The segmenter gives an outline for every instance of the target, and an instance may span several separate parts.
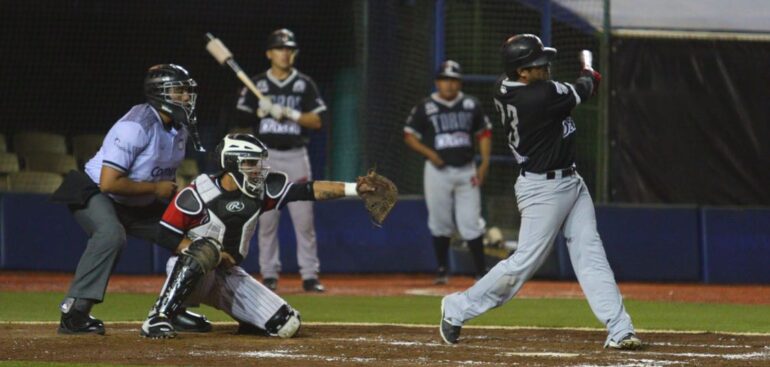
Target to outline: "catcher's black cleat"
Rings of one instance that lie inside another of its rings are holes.
[[[236,334],[243,335],[251,335],[266,336],[264,337],[270,336],[268,332],[264,329],[247,322],[243,322],[239,321],[239,325]]]
[[[168,339],[175,338],[177,334],[169,318],[162,314],[157,314],[148,317],[144,322],[140,330],[140,335],[147,338],[156,339]]]
[[[183,332],[208,332],[212,330],[212,326],[205,316],[191,312],[186,309],[181,309],[183,310],[172,319],[172,325],[176,331]]]
[[[274,292],[277,290],[277,286],[278,280],[277,278],[265,278],[262,280],[262,284],[270,290]]]
[[[444,308],[445,296],[441,303],[441,316],[440,327],[439,329],[441,337],[445,343],[450,344],[456,344],[458,341],[462,326],[454,326],[449,323],[444,316]]]
[[[105,329],[102,321],[80,311],[72,309],[67,313],[61,313],[60,325],[58,329],[58,334],[66,334],[70,335],[75,334],[92,334],[105,335]]]
[[[308,292],[312,292],[321,293],[325,292],[325,287],[320,283],[318,279],[314,278],[309,278],[311,279],[307,279],[303,280],[303,287],[304,291]]]

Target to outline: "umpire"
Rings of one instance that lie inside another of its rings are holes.
[[[184,68],[173,64],[163,64],[150,67],[143,82],[147,102],[132,107],[108,132],[99,151],[85,166],[85,172],[71,171],[52,197],[53,201],[66,204],[89,238],[66,297],[60,305],[61,317],[58,333],[63,334],[105,333],[103,322],[90,316],[92,306],[103,301],[110,275],[126,242],[126,233],[156,243],[159,219],[167,206],[160,201],[168,201],[174,194],[177,187],[175,182],[176,170],[184,158],[188,135],[192,135],[196,149],[200,147],[195,130],[196,83]]]

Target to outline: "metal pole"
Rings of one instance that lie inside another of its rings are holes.
[[[597,174],[596,179],[597,185],[596,189],[598,198],[600,202],[606,202],[610,201],[611,195],[609,185],[609,174],[610,138],[609,134],[611,94],[612,92],[610,75],[611,73],[611,33],[610,0],[604,0],[603,18],[603,31],[600,35],[600,61],[601,71],[603,78],[599,93],[599,125],[597,131],[598,134],[597,139],[598,143],[597,152]]]
[[[444,60],[445,56],[445,21],[444,17],[446,5],[445,0],[436,0],[435,4],[434,13],[434,63],[432,72],[437,69]]]
[[[551,46],[551,31],[552,27],[551,4],[551,0],[544,0],[541,11],[541,40],[545,46]]]

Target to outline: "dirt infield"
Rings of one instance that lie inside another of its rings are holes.
[[[661,301],[750,304],[770,304],[770,285],[740,285],[728,286],[718,285],[663,283],[620,283],[620,289],[626,299]],[[465,289],[471,285],[473,280],[467,277],[452,277],[448,286],[433,286],[431,275],[384,275],[323,275],[322,280],[328,290],[328,295],[442,295]],[[71,274],[55,273],[11,272],[0,272],[0,291],[52,291],[65,292],[72,278]],[[544,281],[535,280],[525,283],[517,298],[583,298],[583,294],[576,281]],[[108,292],[158,293],[163,283],[163,278],[157,275],[143,276],[114,275],[111,279]],[[290,275],[280,279],[278,293],[283,294],[293,294],[302,293],[301,281],[297,275]]]
[[[304,325],[299,337],[288,340],[235,334],[235,324],[217,324],[211,334],[182,334],[174,340],[147,340],[138,335],[138,324],[108,324],[108,336],[58,336],[53,325],[0,324],[0,361],[13,356],[14,360],[58,362],[214,366],[457,366],[671,366],[770,366],[770,336],[745,336],[714,334],[688,334],[644,333],[646,347],[640,351],[626,352],[601,349],[606,332],[550,329],[510,329],[464,328],[460,344],[452,346],[441,344],[436,327],[416,327],[373,325]]]

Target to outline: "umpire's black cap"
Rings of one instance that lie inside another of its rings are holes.
[[[462,80],[462,72],[460,64],[458,62],[451,60],[445,60],[440,66],[438,70],[436,75],[436,79],[453,79]]]
[[[296,44],[294,33],[288,29],[283,28],[274,31],[268,36],[267,45],[267,49],[282,48],[286,48],[297,49],[298,47],[297,42]]]

